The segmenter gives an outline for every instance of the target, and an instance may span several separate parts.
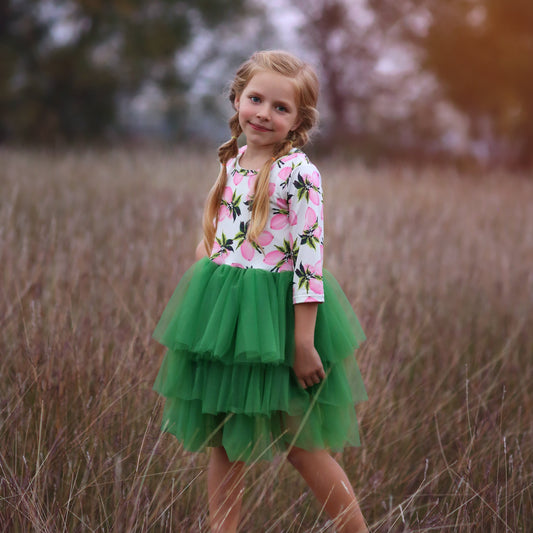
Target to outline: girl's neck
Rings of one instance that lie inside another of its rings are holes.
[[[247,146],[246,150],[242,154],[239,160],[240,167],[250,170],[260,170],[263,166],[268,160],[272,159],[273,155],[270,150],[258,150]]]

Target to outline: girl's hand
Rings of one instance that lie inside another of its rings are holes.
[[[325,372],[319,355],[313,344],[305,344],[301,345],[296,345],[295,353],[295,357],[293,369],[299,384],[304,389],[318,383],[325,378]]]

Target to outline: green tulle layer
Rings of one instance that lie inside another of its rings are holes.
[[[199,451],[208,446],[224,446],[230,460],[253,461],[259,459],[271,459],[274,454],[294,445],[310,450],[327,448],[337,452],[347,445],[359,445],[359,436],[354,404],[368,398],[353,353],[365,337],[356,316],[334,277],[324,270],[324,288],[325,302],[319,305],[315,330],[315,346],[320,355],[327,377],[323,382],[309,389],[300,388],[292,370],[294,355],[294,307],[292,301],[292,272],[273,273],[258,269],[245,269],[216,264],[204,257],[186,272],[166,307],[153,336],[168,348],[153,388],[166,399],[163,415],[163,429],[175,435],[189,451]]]

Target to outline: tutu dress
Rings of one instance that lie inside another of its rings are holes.
[[[304,153],[297,149],[273,163],[270,175],[270,212],[268,222],[257,243],[252,244],[246,239],[257,172],[243,169],[239,163],[244,147],[227,164],[227,182],[219,210],[216,237],[211,256],[199,260],[184,274],[163,313],[153,337],[168,348],[153,388],[166,399],[163,414],[162,429],[175,435],[188,451],[200,451],[210,446],[223,446],[230,460],[252,461],[267,459],[293,445],[309,450],[324,449],[339,451],[347,445],[360,445],[354,404],[368,398],[353,352],[366,337],[346,297],[332,275],[322,268],[323,248],[323,204],[320,174]],[[314,338],[326,375],[322,382],[306,389],[300,387],[292,369],[294,358],[294,303],[319,302]]]

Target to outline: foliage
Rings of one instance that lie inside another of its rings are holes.
[[[300,31],[303,42],[314,53],[321,72],[322,88],[326,109],[326,121],[330,127],[325,141],[332,146],[340,142],[342,144],[368,133],[369,104],[376,95],[378,88],[371,74],[378,60],[378,54],[372,34],[373,27],[365,27],[360,24],[346,0],[297,0],[294,4],[298,7],[302,20]]]
[[[377,153],[392,155],[405,153],[417,159],[425,153],[446,152],[441,138],[446,134],[437,112],[438,105],[450,104],[467,119],[469,126],[469,146],[490,163],[529,166],[533,164],[533,37],[533,4],[528,0],[378,0],[350,2],[346,0],[296,0],[302,19],[301,32],[303,40],[318,59],[323,76],[329,146],[344,146],[367,155]],[[390,75],[379,74],[379,59],[401,49],[414,65]]]
[[[533,162],[533,84],[533,4],[528,0],[452,0],[445,2],[434,0],[369,0],[371,7],[385,25],[402,27],[402,40],[416,46],[421,53],[420,69],[434,75],[440,89],[435,94],[435,100],[441,95],[454,105],[469,121],[470,139],[484,149],[484,158],[487,162],[505,165],[531,166]]]
[[[421,39],[426,55],[424,67],[435,73],[447,97],[470,118],[473,136],[487,141],[495,159],[505,162],[533,165],[533,3],[528,0],[456,0],[445,4],[433,2],[427,4],[431,14],[431,22],[426,36]]]
[[[417,50],[407,42],[397,21],[403,5],[383,0],[378,1],[318,0],[296,0],[293,4],[297,6],[301,15],[300,36],[312,60],[318,64],[322,81],[322,128],[321,148],[328,152],[332,150],[362,157],[369,163],[401,156],[418,160],[429,157],[434,158],[441,131],[433,115],[434,98],[428,94],[424,99],[417,96],[428,82],[422,74],[410,65],[416,63]],[[401,51],[402,61],[394,62],[390,52]],[[384,57],[391,68],[383,70],[380,65]]]
[[[193,29],[200,24],[213,28],[230,19],[237,19],[245,14],[245,0],[214,0],[197,2],[192,0],[158,0],[147,2],[132,0],[72,0],[68,2],[20,0],[10,0],[0,4],[0,140],[39,141],[94,139],[117,130],[116,120],[121,101],[135,95],[146,85],[155,86],[162,94],[173,95],[184,92],[185,82],[176,66],[176,56],[191,42]],[[173,115],[177,115],[184,102],[174,98]]]

